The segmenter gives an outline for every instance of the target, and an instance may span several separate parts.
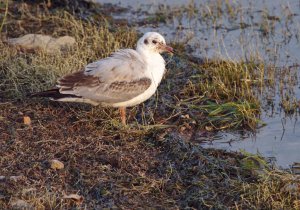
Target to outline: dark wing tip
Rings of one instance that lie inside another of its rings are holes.
[[[52,89],[40,92],[34,93],[29,95],[29,97],[46,97],[51,98],[55,100],[59,100],[58,99],[69,97],[68,98],[72,97],[75,98],[80,98],[82,97],[71,94],[61,94],[59,90],[59,88],[56,88]]]

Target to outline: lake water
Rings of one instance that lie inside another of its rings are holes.
[[[300,161],[300,123],[298,119],[299,110],[291,114],[285,114],[280,105],[282,99],[281,94],[290,95],[299,105],[300,93],[299,89],[300,39],[300,0],[275,0],[271,1],[255,0],[249,1],[245,0],[227,1],[205,1],[163,0],[159,1],[153,0],[140,1],[136,0],[97,0],[100,4],[109,3],[115,4],[121,7],[129,8],[129,10],[112,14],[115,19],[125,19],[140,32],[151,31],[157,31],[164,35],[169,40],[185,43],[188,47],[190,54],[198,57],[227,59],[231,60],[248,59],[252,56],[259,57],[264,63],[277,68],[276,72],[273,76],[276,82],[273,86],[265,89],[261,97],[262,105],[262,111],[261,120],[268,125],[257,130],[255,134],[246,136],[240,133],[219,132],[214,141],[202,143],[203,146],[238,151],[242,149],[252,153],[259,153],[272,159],[280,167],[287,168]],[[149,17],[153,19],[158,11],[165,18],[159,23],[149,23]]]

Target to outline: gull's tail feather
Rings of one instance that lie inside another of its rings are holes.
[[[57,100],[65,98],[80,98],[82,97],[70,94],[62,94],[60,93],[58,88],[54,88],[52,89],[40,92],[34,93],[29,95],[29,97],[46,97],[50,98],[54,100]]]
[[[55,88],[53,89],[52,89],[44,91],[31,94],[29,97],[46,97],[51,99],[52,100],[57,101],[68,102],[72,102],[87,103],[92,105],[95,106],[99,105],[99,102],[98,102],[88,99],[83,98],[80,96],[75,95],[71,94],[64,94],[60,93],[59,88]]]

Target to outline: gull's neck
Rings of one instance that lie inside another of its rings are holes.
[[[137,47],[136,50],[143,58],[147,63],[158,57],[161,58],[162,58],[160,54],[157,52],[151,51],[143,47]]]
[[[137,49],[136,50],[145,62],[147,66],[147,71],[149,75],[148,76],[152,79],[153,83],[153,86],[154,90],[156,89],[160,82],[164,73],[165,67],[165,62],[163,58],[158,52],[152,51],[149,50],[142,47],[137,47]]]

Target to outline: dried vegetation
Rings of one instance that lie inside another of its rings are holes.
[[[238,209],[299,208],[299,184],[299,180],[288,173],[264,167],[245,166],[248,154],[230,153],[222,151],[205,149],[189,141],[198,130],[214,130],[240,127],[254,129],[258,124],[259,104],[252,89],[253,85],[259,85],[261,64],[212,61],[195,62],[183,56],[166,57],[168,70],[156,96],[143,105],[130,109],[130,128],[120,127],[117,110],[94,108],[86,105],[64,104],[39,99],[31,100],[25,99],[28,93],[48,88],[54,85],[57,76],[80,69],[88,62],[107,56],[116,49],[126,47],[134,47],[138,36],[132,29],[121,26],[117,27],[113,21],[107,21],[97,12],[84,20],[80,19],[82,14],[67,12],[56,6],[56,1],[50,1],[54,4],[50,9],[44,4],[17,3],[10,5],[6,20],[1,33],[9,37],[16,37],[29,33],[41,33],[53,36],[69,35],[74,37],[78,43],[69,51],[50,55],[43,52],[22,52],[0,41],[0,208],[9,209],[22,204],[24,208],[49,209],[83,209],[122,208],[126,209],[150,207],[155,208]],[[76,0],[78,7],[92,7]],[[59,162],[60,167],[50,167],[54,160]],[[257,156],[254,160],[262,158]]]

